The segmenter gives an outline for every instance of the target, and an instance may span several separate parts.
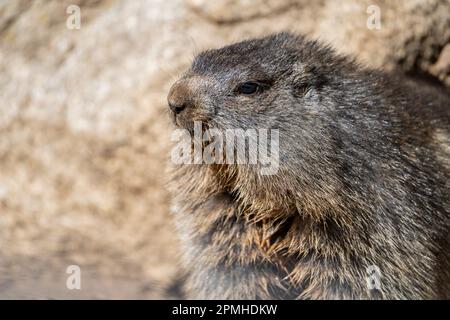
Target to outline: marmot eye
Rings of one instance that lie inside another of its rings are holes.
[[[260,86],[258,83],[254,82],[246,82],[242,84],[240,84],[237,88],[237,92],[241,94],[245,94],[248,95],[253,94],[259,91],[260,90]]]

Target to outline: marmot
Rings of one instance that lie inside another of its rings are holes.
[[[276,174],[262,175],[257,164],[208,164],[174,165],[171,175],[173,209],[184,249],[183,259],[189,274],[187,280],[188,297],[202,299],[419,299],[450,298],[450,139],[450,100],[444,90],[415,84],[405,78],[360,66],[351,58],[337,54],[332,48],[300,35],[281,33],[202,52],[195,59],[191,67],[170,89],[168,100],[172,117],[177,127],[191,130],[193,121],[200,121],[208,128],[269,128],[279,130],[279,168]]]

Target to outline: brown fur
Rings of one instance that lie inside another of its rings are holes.
[[[435,90],[406,83],[403,79],[364,69],[316,43],[288,34],[280,34],[204,53],[197,58],[192,68],[173,88],[169,95],[170,104],[190,103],[189,109],[174,118],[179,126],[188,128],[191,120],[202,120],[212,127],[236,127],[273,126],[281,128],[280,140],[281,166],[277,175],[262,176],[250,165],[182,165],[173,167],[171,184],[173,207],[184,248],[184,259],[189,273],[187,284],[190,297],[216,299],[295,299],[411,299],[450,298],[449,175],[448,143],[449,125],[449,98]],[[236,96],[236,105],[219,95],[228,80],[217,81],[221,73],[239,69],[252,73],[254,69],[245,65],[249,55],[267,75],[275,78],[273,87],[283,88],[249,98]],[[367,267],[373,265],[381,269],[381,289],[370,289],[367,284]],[[185,88],[192,86],[189,76],[200,74],[204,80],[196,83],[195,90]],[[309,106],[315,102],[303,100],[316,93],[320,100],[312,111]],[[297,59],[309,67],[304,68],[290,67]],[[295,73],[276,72],[285,67]],[[258,123],[270,117],[274,119],[267,123]]]

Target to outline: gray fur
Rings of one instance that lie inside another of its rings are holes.
[[[173,167],[171,187],[177,222],[185,250],[184,259],[188,275],[187,287],[191,298],[251,299],[255,298],[354,299],[411,299],[450,298],[450,194],[449,190],[450,164],[449,140],[450,120],[450,98],[441,90],[413,83],[404,78],[359,66],[349,58],[337,55],[331,48],[297,35],[281,33],[204,52],[197,56],[192,66],[174,86],[169,94],[169,103],[184,104],[187,108],[173,117],[176,126],[190,128],[193,120],[203,121],[210,128],[275,128],[280,130],[280,169],[276,175],[262,177],[253,165],[188,165]],[[381,290],[368,289],[366,267],[377,265],[381,271]],[[247,81],[262,82],[267,88],[253,95],[243,95],[236,92],[236,86]]]

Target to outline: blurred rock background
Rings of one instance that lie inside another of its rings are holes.
[[[169,197],[164,187],[164,170],[168,158],[170,125],[166,112],[166,95],[170,85],[189,64],[196,52],[209,47],[218,47],[241,39],[283,30],[301,32],[330,43],[340,52],[350,54],[366,65],[402,72],[430,80],[447,91],[450,85],[450,0],[320,0],[316,1],[300,0],[132,0],[63,0],[2,0],[0,4],[0,298],[182,298],[178,281],[177,240],[168,209]],[[66,290],[66,267],[73,264],[80,265],[82,272],[82,290]],[[67,8],[72,3],[81,8],[81,28],[72,30],[66,28]],[[370,5],[378,5],[381,16],[381,29],[368,29],[367,20],[372,13],[367,11]]]

